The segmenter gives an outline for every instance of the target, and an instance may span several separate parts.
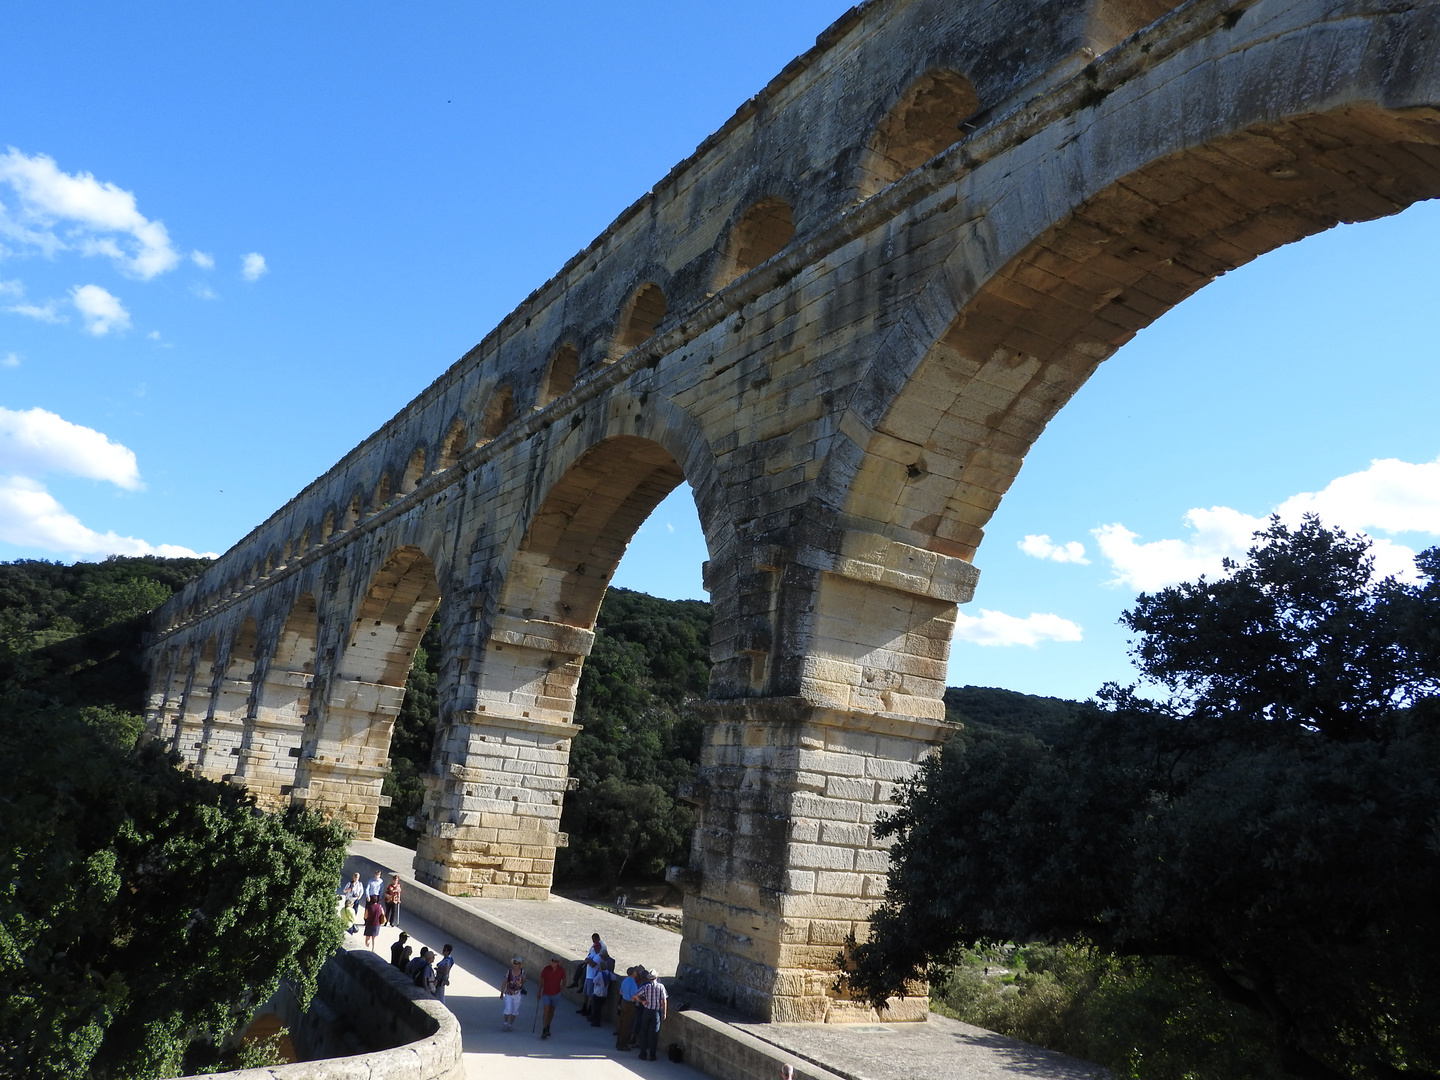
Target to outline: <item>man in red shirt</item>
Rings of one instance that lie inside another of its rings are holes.
[[[541,991],[541,1002],[543,1006],[544,1025],[541,1037],[544,1039],[550,1037],[551,1033],[550,1029],[555,1011],[565,984],[566,972],[559,959],[552,956],[549,963],[540,973]]]

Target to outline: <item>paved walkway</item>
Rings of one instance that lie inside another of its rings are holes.
[[[852,1080],[1095,1080],[1110,1075],[1103,1068],[933,1014],[926,1023],[868,1024],[755,1024],[710,1001],[693,1001],[694,1009],[771,1048],[764,1069],[783,1059],[795,1063],[797,1076]],[[701,1077],[697,1069],[663,1060],[640,1063],[636,1051],[624,1056],[615,1051],[613,1026],[591,1029],[571,1005],[557,1012],[553,1039],[542,1042],[528,1031],[536,993],[527,998],[520,1032],[500,1033],[498,985],[505,965],[403,913],[401,923],[421,943],[436,949],[447,940],[456,943],[457,975],[448,1003],[464,1028],[467,1076],[477,1077],[504,1058],[525,1058],[525,1069],[540,1068],[538,1076],[573,1077],[578,1074]],[[639,962],[665,976],[676,972],[680,935],[557,896],[541,902],[435,896],[439,903],[461,905],[533,943],[526,956],[543,949],[557,949],[562,959],[582,957],[593,932],[600,932],[622,968]],[[354,842],[351,853],[400,875],[407,885],[413,882],[412,851],[382,841]],[[380,941],[386,956],[396,931],[386,928]],[[773,1074],[756,1074],[755,1080],[778,1080],[778,1067]],[[684,993],[672,996],[672,1005],[686,1001]]]
[[[550,1040],[540,1040],[538,1023],[531,1032],[539,996],[537,971],[527,971],[531,992],[524,1000],[520,1020],[514,1032],[501,1032],[499,987],[506,966],[455,940],[456,964],[445,1002],[462,1025],[466,1075],[469,1080],[493,1080],[505,1070],[528,1080],[571,1080],[583,1074],[586,1080],[616,1080],[633,1077],[665,1077],[677,1080],[701,1080],[703,1074],[685,1064],[678,1065],[665,1060],[639,1062],[637,1050],[623,1053],[616,1050],[614,1025],[608,1021],[596,1029],[567,1002],[558,1006]],[[401,928],[407,932],[416,955],[423,944],[438,953],[447,941],[435,928],[417,918],[405,916],[402,907]],[[386,958],[400,930],[384,927],[375,951]]]

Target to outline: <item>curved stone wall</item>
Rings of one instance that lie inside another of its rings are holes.
[[[298,1049],[311,1060],[281,1066],[208,1074],[226,1080],[333,1080],[338,1077],[364,1076],[374,1080],[403,1077],[407,1080],[463,1080],[462,1030],[453,1014],[427,992],[415,986],[374,952],[348,942],[322,970],[318,994],[302,1017],[292,998],[281,1002],[278,1010]]]

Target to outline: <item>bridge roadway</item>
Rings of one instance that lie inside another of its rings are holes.
[[[510,954],[524,955],[532,983],[549,954],[557,953],[571,968],[599,931],[622,968],[636,962],[671,977],[679,955],[680,935],[558,897],[536,902],[448,896],[414,881],[409,850],[383,841],[356,841],[345,872],[359,871],[367,881],[374,868],[400,873],[406,893],[399,922],[417,948],[455,944],[456,969],[446,1003],[463,1026],[466,1078],[488,1080],[512,1058],[527,1080],[574,1076],[582,1069],[588,1080],[662,1076],[679,1080],[705,1075],[779,1080],[781,1063],[792,1063],[798,1080],[1098,1080],[1110,1073],[1096,1066],[933,1014],[925,1023],[857,1024],[753,1023],[671,986],[671,1002],[684,1010],[661,1033],[661,1059],[652,1063],[616,1050],[613,1022],[592,1028],[569,1001],[558,1010],[549,1041],[530,1031],[538,992],[533,985],[515,1032],[501,1032],[498,989]],[[674,1041],[686,1046],[685,1064],[665,1060],[664,1048]],[[377,948],[386,957],[399,930],[384,927]]]

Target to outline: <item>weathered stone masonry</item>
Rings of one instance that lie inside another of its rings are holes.
[[[432,614],[442,626],[441,719],[415,868],[445,891],[534,898],[548,896],[567,772],[575,690],[604,588],[636,527],[675,485],[690,483],[710,551],[705,577],[714,602],[713,671],[692,863],[675,874],[687,889],[683,974],[697,988],[771,1020],[866,1017],[836,991],[833,960],[848,932],[862,933],[883,888],[886,855],[869,828],[892,790],[945,735],[941,697],[956,606],[972,596],[983,529],[1045,424],[1107,356],[1153,319],[1229,268],[1337,222],[1384,216],[1440,191],[1440,3],[1288,0],[874,0],[853,10],[394,419],[264,522],[158,612],[150,646],[151,730],[201,772],[245,784],[273,804],[293,801],[339,813],[370,835],[408,663]]]

